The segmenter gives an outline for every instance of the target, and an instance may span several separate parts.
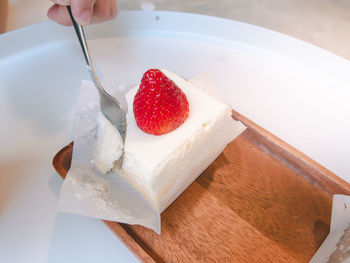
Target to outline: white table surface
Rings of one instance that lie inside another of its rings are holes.
[[[136,258],[124,246],[100,221],[84,217],[61,213],[57,213],[57,198],[61,181],[51,166],[52,155],[47,155],[47,152],[53,153],[67,142],[67,138],[71,136],[69,128],[57,131],[57,127],[66,121],[58,118],[53,120],[37,113],[33,114],[45,119],[49,126],[44,128],[34,126],[43,119],[35,119],[21,125],[11,121],[11,116],[19,114],[25,117],[32,114],[25,109],[33,108],[29,99],[36,94],[26,94],[23,86],[24,98],[18,104],[14,112],[7,112],[8,118],[2,122],[9,126],[8,130],[23,129],[24,135],[19,138],[4,152],[0,150],[1,161],[0,166],[1,172],[5,171],[5,176],[0,176],[0,262],[137,262]],[[214,15],[235,19],[270,28],[299,38],[317,45],[349,59],[350,55],[349,49],[350,37],[347,33],[350,28],[350,21],[349,16],[350,6],[347,1],[338,1],[337,5],[329,1],[310,1],[306,4],[301,1],[285,1],[283,5],[277,1],[251,1],[249,5],[244,1],[175,1],[159,1],[153,1],[157,9],[166,9],[176,11],[186,11]],[[39,22],[46,21],[46,10],[51,3],[45,0],[16,0],[10,7],[10,13],[8,27],[9,31]],[[137,9],[142,1],[121,0],[119,4],[120,9]],[[33,153],[32,148],[39,145],[46,148],[46,152],[38,151]],[[1,138],[0,143],[3,144],[11,138],[11,133]],[[57,92],[50,97],[53,101],[60,98],[61,93]],[[44,182],[42,174],[50,171],[51,175]],[[8,110],[7,106],[0,103],[0,110]],[[41,133],[46,133],[47,140],[41,140]],[[15,100],[14,94],[5,94]]]

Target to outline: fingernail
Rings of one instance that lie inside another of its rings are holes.
[[[54,0],[56,1],[51,0],[57,4],[62,5],[66,5],[64,6],[69,5],[69,0]]]
[[[80,13],[80,14],[78,18],[78,22],[82,25],[86,25],[90,23],[91,18],[92,14],[91,9],[87,9],[89,8],[85,9]]]

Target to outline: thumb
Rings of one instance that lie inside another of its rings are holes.
[[[86,25],[90,23],[92,17],[94,5],[95,5],[96,0],[71,0],[71,7],[72,13],[77,22],[81,25]]]

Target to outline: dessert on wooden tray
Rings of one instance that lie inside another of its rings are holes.
[[[292,147],[238,113],[233,111],[234,118],[244,123],[248,128],[238,139],[228,145],[220,156],[181,195],[162,215],[162,234],[158,235],[150,229],[139,225],[125,224],[104,220],[105,224],[144,262],[188,262],[195,261],[220,262],[308,262],[314,254],[328,233],[332,200],[332,194],[350,194],[349,184]],[[179,114],[180,118],[185,117],[175,129],[161,135],[155,135],[144,132],[137,124],[134,112],[134,100],[138,87],[128,93],[128,133],[125,148],[125,162],[127,163],[119,173],[138,189],[161,212],[167,205],[166,195],[174,199],[184,188],[172,196],[171,191],[181,185],[181,180],[191,181],[190,175],[178,171],[185,165],[194,171],[191,176],[196,177],[204,167],[194,168],[196,158],[208,157],[208,164],[220,153],[218,133],[229,134],[230,130],[225,126],[217,133],[213,131],[218,123],[208,127],[213,137],[209,137],[203,147],[199,147],[196,141],[198,137],[191,135],[184,136],[181,143],[168,139],[178,132],[185,129],[190,120],[194,108],[193,95],[201,90],[201,83],[193,85],[164,69],[163,74],[173,81],[186,96],[188,103],[188,114]],[[116,166],[115,162],[120,156],[120,139],[106,120],[100,117],[99,136],[95,154],[95,164],[106,172]],[[53,163],[60,176],[65,177],[71,164],[73,146],[69,145],[63,149],[55,156]],[[174,171],[176,175],[172,178],[171,169],[166,171],[152,165],[159,159],[159,165],[173,167],[164,152],[178,156],[174,161],[180,165]],[[182,153],[177,146],[188,145],[182,141],[192,138],[195,152],[191,156],[185,149]],[[170,186],[170,190],[158,181],[159,176],[163,176]],[[219,106],[223,103],[214,96],[205,94]],[[127,170],[132,168],[139,168],[131,171],[146,171],[135,176]],[[156,140],[164,140],[167,144],[162,148],[157,145]],[[104,143],[115,148],[102,150]],[[211,113],[211,107],[205,107],[203,111]],[[136,156],[138,148],[145,156]],[[148,171],[160,171],[156,176]],[[245,127],[234,122],[242,131]],[[192,123],[188,133],[193,135]],[[169,191],[162,197],[161,190]],[[220,146],[224,148],[231,138]],[[76,140],[75,149],[80,148]],[[70,171],[74,170],[74,159]],[[114,141],[108,136],[116,136]],[[214,154],[215,146],[219,150]],[[140,135],[140,142],[135,139]],[[207,156],[210,151],[214,156]],[[102,156],[107,154],[111,159]],[[198,100],[200,105],[204,100]],[[146,152],[146,145],[150,150]],[[202,164],[199,158],[198,163]]]

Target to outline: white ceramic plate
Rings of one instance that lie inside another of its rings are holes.
[[[135,84],[139,81],[144,71],[152,67],[167,68],[187,78],[206,72],[210,74],[217,86],[236,110],[295,147],[346,180],[350,181],[350,166],[347,159],[350,154],[350,102],[350,62],[311,45],[272,31],[238,22],[217,18],[183,13],[130,11],[120,13],[115,21],[87,27],[87,34],[92,55],[99,75],[106,88],[122,83]],[[37,225],[41,219],[42,242],[49,247],[56,208],[56,198],[52,193],[58,187],[50,163],[55,152],[71,140],[72,108],[76,99],[81,79],[89,79],[82,55],[72,28],[67,28],[51,23],[44,23],[15,31],[0,36],[0,115],[2,126],[0,133],[0,166],[14,162],[0,178],[4,182],[0,188],[0,192],[9,189],[4,196],[13,203],[0,198],[0,219],[5,216],[5,224],[0,226],[0,233],[5,226],[8,235],[24,246],[32,243],[23,239],[23,232],[29,240],[35,233]],[[12,221],[25,215],[29,218],[33,228],[18,229]],[[47,250],[59,252],[56,242]],[[42,210],[38,208],[38,202],[43,200]],[[17,175],[16,179],[10,176],[13,172]],[[27,169],[14,169],[21,166]],[[1,235],[0,242],[5,240]]]

